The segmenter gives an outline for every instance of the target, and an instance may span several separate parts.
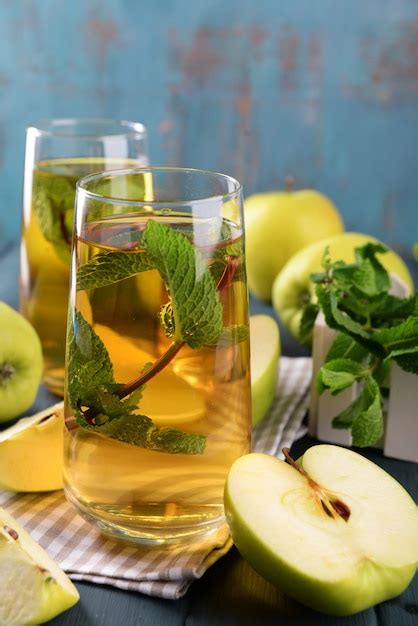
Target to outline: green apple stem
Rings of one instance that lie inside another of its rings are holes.
[[[283,448],[282,451],[285,457],[285,461],[289,464],[307,479],[309,487],[313,490],[315,499],[325,513],[325,514],[334,519],[342,518],[344,521],[348,521],[351,513],[349,507],[338,498],[331,492],[321,487],[317,482],[313,480],[299,462],[293,459],[290,454],[289,448]]]

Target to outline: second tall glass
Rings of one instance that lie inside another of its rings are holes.
[[[75,187],[78,179],[94,172],[124,167],[143,166],[148,164],[145,127],[141,124],[107,119],[58,119],[48,120],[27,129],[23,200],[23,224],[21,254],[20,300],[21,311],[33,325],[40,336],[44,357],[44,383],[53,392],[63,396],[64,389],[64,365],[70,252],[74,212]]]

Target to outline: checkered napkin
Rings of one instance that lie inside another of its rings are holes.
[[[0,492],[0,505],[6,508],[48,552],[73,579],[111,585],[123,589],[139,591],[149,595],[172,599],[176,599],[185,594],[193,580],[201,577],[207,569],[230,549],[232,543],[226,526],[221,527],[217,532],[199,543],[184,547],[166,550],[135,548],[118,543],[101,535],[81,518],[64,498],[62,490],[47,495],[29,494],[22,495]],[[280,456],[282,447],[288,447],[307,430],[302,427],[302,420],[307,409],[311,369],[310,358],[291,358],[281,357],[280,370],[276,399],[271,409],[255,430],[253,436],[253,450]]]

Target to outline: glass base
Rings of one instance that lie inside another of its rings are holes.
[[[66,498],[86,521],[95,526],[104,534],[114,539],[138,546],[143,546],[149,548],[169,548],[198,542],[216,532],[226,522],[222,507],[217,506],[215,511],[209,511],[204,515],[200,506],[198,515],[194,507],[190,509],[189,514],[183,510],[181,515],[161,516],[161,505],[148,505],[134,511],[117,509],[108,505],[86,505],[79,501],[69,489],[64,489]]]

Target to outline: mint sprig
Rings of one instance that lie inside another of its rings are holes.
[[[390,282],[389,276],[377,256],[388,251],[383,245],[370,243],[355,250],[355,263],[331,262],[326,249],[323,259],[323,272],[314,273],[311,278],[316,285],[317,304],[309,305],[302,316],[301,333],[306,337],[310,335],[319,310],[323,312],[327,325],[337,331],[337,335],[318,374],[316,383],[318,394],[328,390],[335,395],[357,383],[361,386],[359,395],[344,411],[334,418],[333,425],[337,428],[351,428],[354,446],[367,446],[376,442],[383,434],[382,396],[386,395],[391,361],[396,361],[400,367],[406,371],[418,374],[418,298],[416,294],[408,298],[399,298],[389,294]]]
[[[97,434],[116,439],[123,442],[161,452],[191,454],[203,454],[206,444],[205,437],[201,435],[189,434],[177,429],[158,428],[150,418],[137,413],[142,389],[137,389],[125,399],[121,399],[117,392],[123,387],[114,380],[113,369],[108,352],[103,342],[79,311],[77,312],[69,331],[69,352],[68,395],[70,405],[76,416],[79,425]],[[89,419],[89,411],[93,418]]]
[[[238,261],[226,253],[222,259],[224,268],[217,285],[207,261],[184,234],[154,220],[149,220],[140,240],[141,249],[133,252],[101,252],[78,270],[77,289],[90,289],[112,284],[143,271],[157,270],[166,286],[170,301],[161,309],[160,320],[167,335],[172,338],[172,343],[159,359],[142,370],[134,380],[121,385],[114,380],[112,364],[105,346],[88,322],[77,312],[70,326],[69,353],[69,399],[80,426],[98,434],[150,449],[173,453],[202,454],[205,448],[205,436],[186,433],[178,429],[158,428],[149,417],[139,414],[138,407],[145,384],[167,366],[186,343],[194,350],[203,346],[235,344],[247,338],[249,330],[244,326],[223,327],[223,309],[219,294],[234,277]]]

